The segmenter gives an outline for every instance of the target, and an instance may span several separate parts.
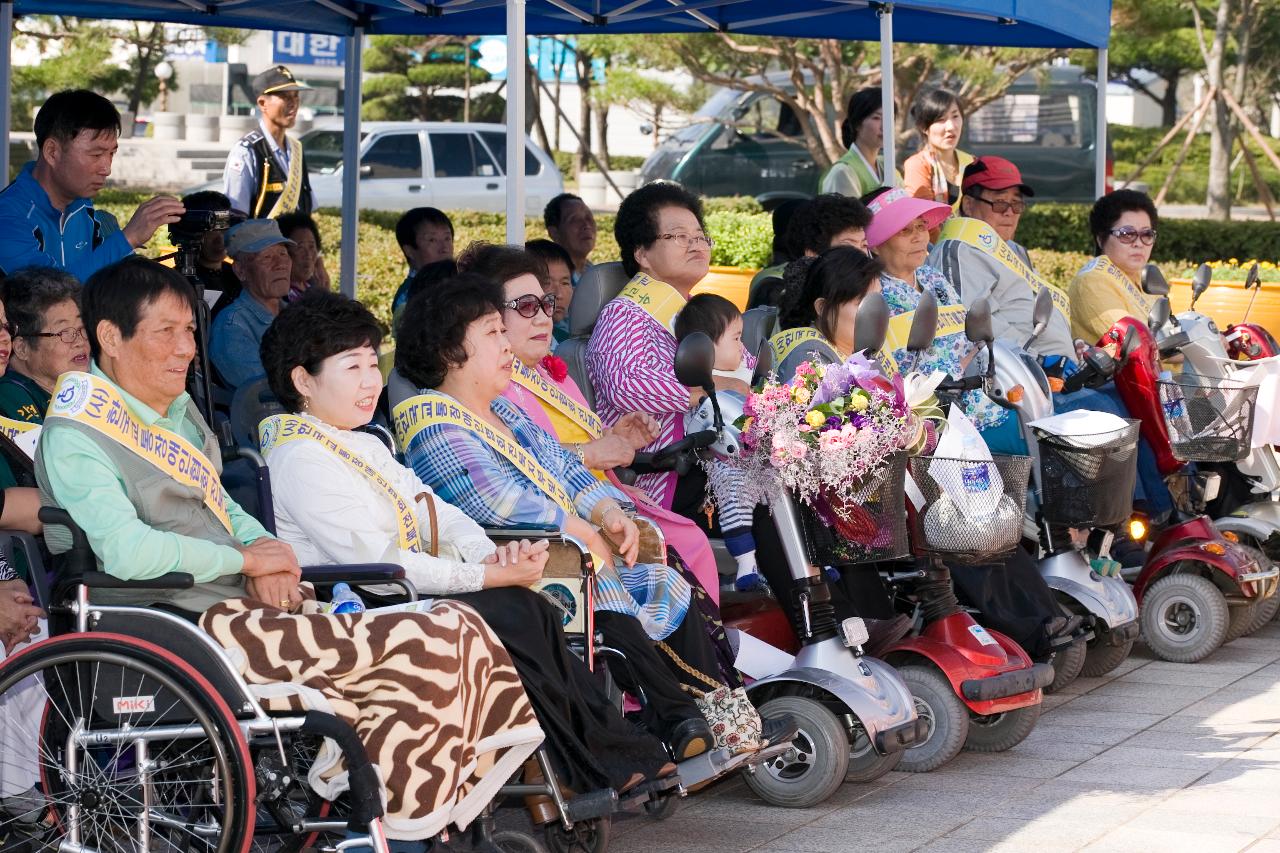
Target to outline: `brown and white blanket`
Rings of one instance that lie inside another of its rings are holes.
[[[230,652],[264,707],[272,711],[322,710],[337,715],[355,727],[384,784],[386,813],[383,823],[389,838],[420,839],[432,837],[450,824],[465,828],[540,744],[544,737],[505,648],[475,611],[458,602],[436,601],[423,612],[371,611],[347,615],[294,615],[241,598],[221,602],[203,613],[200,626]],[[327,740],[308,778],[319,794],[331,799],[348,787],[339,751]]]

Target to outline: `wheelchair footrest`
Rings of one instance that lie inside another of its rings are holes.
[[[714,749],[679,763],[677,771],[684,789],[693,789],[756,761],[759,756],[770,752],[773,748],[754,753],[742,753],[734,755],[727,748]],[[790,743],[778,747],[790,748]]]
[[[578,795],[566,803],[566,816],[571,823],[580,823],[613,814],[617,810],[618,796],[612,788],[605,788]]]

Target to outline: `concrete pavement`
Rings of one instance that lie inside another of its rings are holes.
[[[1063,694],[1046,698],[1046,712],[1029,738],[1010,752],[994,755],[963,753],[943,770],[921,775],[894,772],[872,785],[845,784],[826,804],[806,811],[770,807],[753,796],[738,777],[686,799],[666,822],[630,815],[615,819],[610,853],[648,853],[662,849],[694,853],[742,853],[753,850],[841,853],[858,850],[966,853],[973,851],[1162,851],[1280,853],[1280,621],[1233,643],[1196,665],[1156,661],[1140,642],[1129,660],[1105,679],[1080,679]]]

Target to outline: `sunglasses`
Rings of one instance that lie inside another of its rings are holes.
[[[552,294],[547,294],[541,297],[529,293],[520,297],[503,303],[504,308],[516,311],[520,316],[529,319],[534,318],[540,308],[548,317],[552,317],[556,304],[556,297]]]
[[[1133,245],[1139,242],[1145,246],[1151,246],[1155,242],[1157,235],[1156,229],[1146,228],[1139,230],[1131,226],[1126,226],[1116,229],[1111,229],[1108,233],[1125,245]]]
[[[1025,210],[1028,204],[1024,201],[1016,201],[992,200],[978,195],[970,194],[970,198],[975,201],[984,203],[989,205],[994,213],[1002,215],[1011,211],[1016,214],[1021,215]]]

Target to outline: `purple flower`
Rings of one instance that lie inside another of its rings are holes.
[[[838,429],[842,425],[842,421],[839,417],[833,416],[827,417],[827,419],[823,428],[824,432],[825,430]]]
[[[852,374],[845,365],[832,364],[828,366],[824,375],[811,401],[812,406],[824,405],[830,401],[846,394],[853,384],[853,378]]]

